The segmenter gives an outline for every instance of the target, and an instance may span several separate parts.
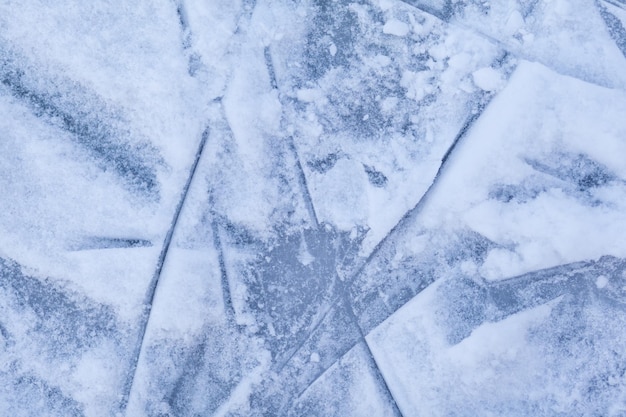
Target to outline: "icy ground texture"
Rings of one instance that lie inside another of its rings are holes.
[[[0,0],[0,307],[0,416],[622,416],[626,414],[626,5],[623,0],[228,0],[138,0],[130,6],[111,2]]]

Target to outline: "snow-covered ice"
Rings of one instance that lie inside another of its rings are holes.
[[[626,251],[626,5],[623,0],[237,0],[233,1],[155,0],[123,5],[106,2],[8,0],[0,3],[0,306],[0,415],[23,416],[329,416],[446,416],[455,415],[618,416],[626,414],[625,352]]]

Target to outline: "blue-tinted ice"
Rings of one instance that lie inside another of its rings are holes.
[[[0,414],[20,416],[278,416],[621,415],[626,412],[626,371],[623,354],[626,289],[626,118],[626,6],[622,0],[529,1],[385,0],[140,1],[130,5],[29,1],[0,4],[0,232]]]

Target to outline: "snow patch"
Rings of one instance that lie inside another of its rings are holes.
[[[383,33],[392,35],[400,37],[404,37],[409,33],[410,29],[409,25],[399,20],[393,19],[387,21],[383,27]]]

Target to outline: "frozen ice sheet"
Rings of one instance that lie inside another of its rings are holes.
[[[623,1],[536,1],[338,0],[141,1],[132,5],[29,1],[0,4],[0,218],[0,415],[215,415],[219,416],[314,415],[619,415],[624,413],[623,340],[626,174],[623,162],[626,112]]]

